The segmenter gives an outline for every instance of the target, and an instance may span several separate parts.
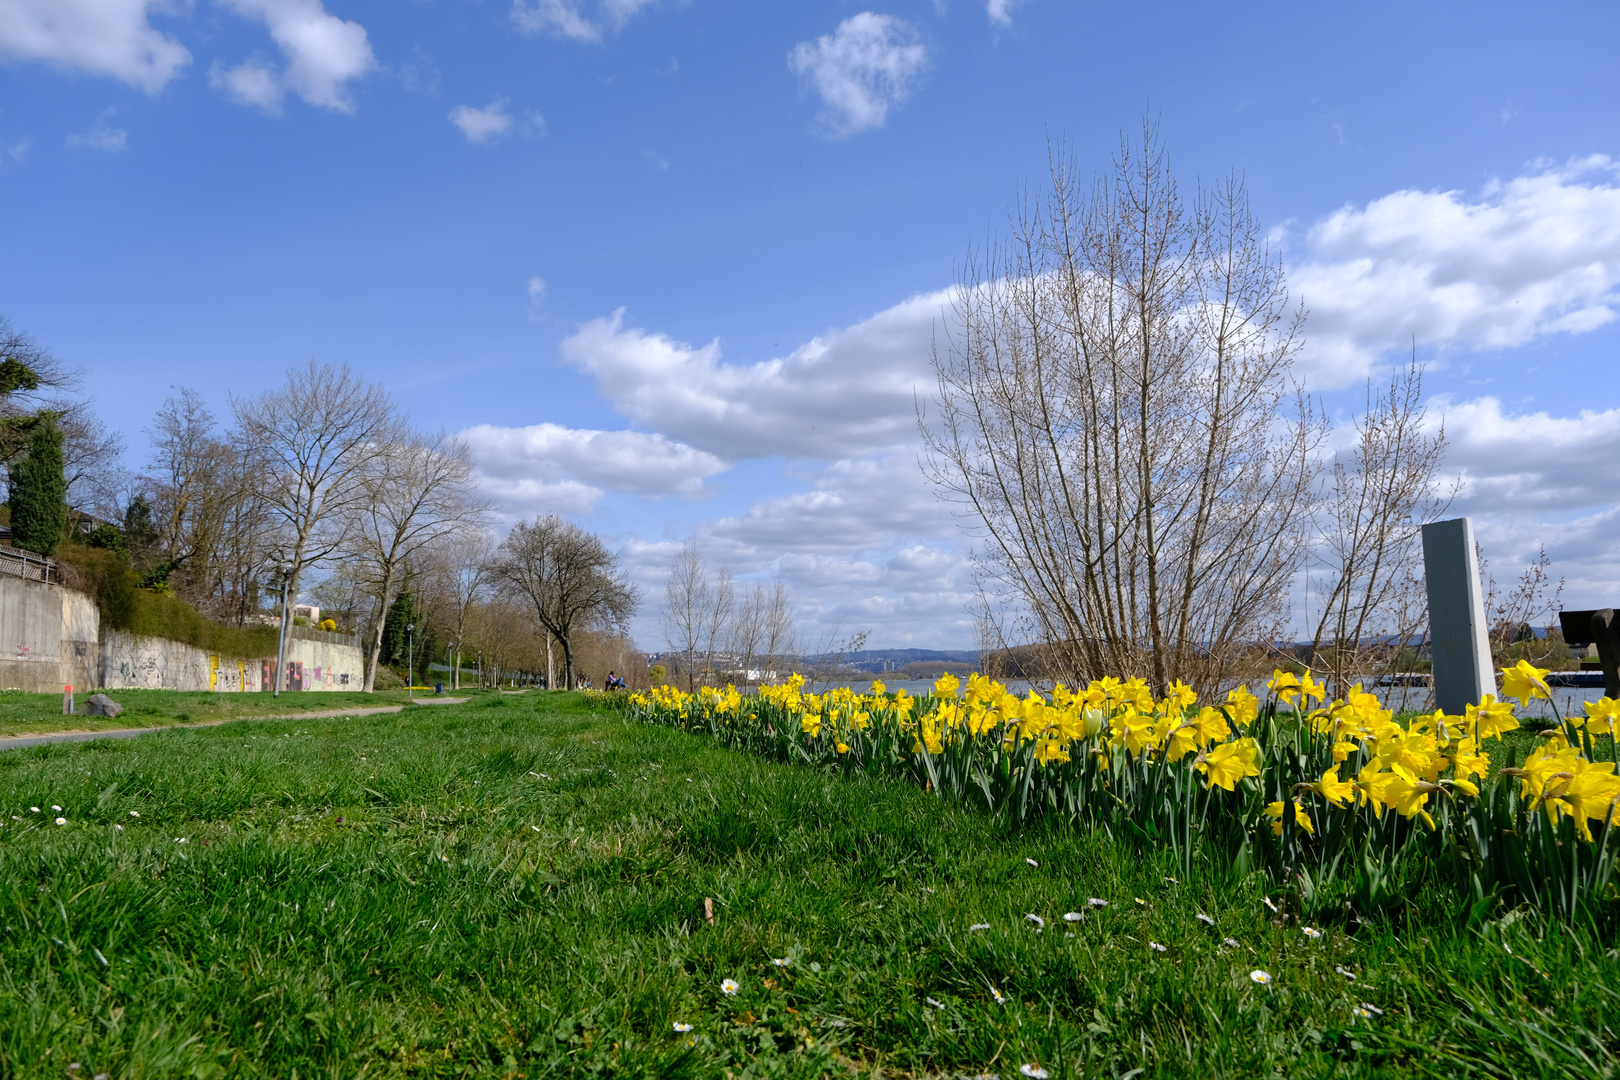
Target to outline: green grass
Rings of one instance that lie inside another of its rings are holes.
[[[699,737],[627,722],[573,695],[526,695],[356,720],[244,723],[0,753],[0,1076],[629,1076],[1018,1075],[1018,1065],[1036,1061],[1054,1076],[1530,1076],[1612,1075],[1618,977],[1607,930],[1561,928],[1522,914],[1468,929],[1453,897],[1425,888],[1378,922],[1324,924],[1318,941],[1265,908],[1260,883],[1208,865],[1174,882],[1153,856],[1071,827],[1012,833],[904,784],[829,775],[728,752]],[[1091,897],[1110,902],[1073,926],[1061,918]],[[1350,1011],[1363,1000],[1384,1011],[1369,1023]],[[1275,977],[1269,988],[1249,980],[1256,967]]]
[[[225,693],[135,689],[115,689],[102,692],[124,707],[124,714],[114,718],[88,716],[84,712],[85,702],[95,691],[75,693],[75,715],[63,716],[61,694],[37,694],[11,690],[0,691],[0,736],[41,734],[63,731],[91,731],[206,723],[235,719],[406,704],[407,696],[405,689],[368,694],[356,691],[284,691],[278,699],[269,693]]]

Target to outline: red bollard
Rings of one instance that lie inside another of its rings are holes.
[[[74,707],[73,689],[72,685],[66,685],[64,690],[63,711],[63,715],[72,715]]]

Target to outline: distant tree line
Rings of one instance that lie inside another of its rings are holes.
[[[129,622],[129,605],[161,596],[218,624],[243,628],[295,621],[293,605],[306,601],[322,609],[324,627],[361,635],[367,658],[366,690],[393,666],[412,679],[425,679],[429,664],[446,664],[454,687],[467,660],[489,672],[570,687],[613,670],[643,681],[646,670],[626,632],[638,598],[602,540],[554,516],[519,523],[497,543],[493,509],[480,495],[468,446],[454,434],[417,428],[385,386],[363,380],[346,366],[312,363],[289,370],[281,385],[230,400],[230,423],[222,424],[195,390],[182,388],[166,400],[146,429],[151,451],[139,471],[122,469],[122,447],[73,394],[79,379],[34,341],[0,318],[0,460],[5,472],[12,546],[59,559],[112,612],[114,625]]]

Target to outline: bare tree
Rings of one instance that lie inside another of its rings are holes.
[[[1327,570],[1317,578],[1318,614],[1311,645],[1311,665],[1324,672],[1334,694],[1344,696],[1351,683],[1371,676],[1373,665],[1397,657],[1414,645],[1426,622],[1421,545],[1421,526],[1445,512],[1457,488],[1442,489],[1437,480],[1446,442],[1443,425],[1428,429],[1422,399],[1423,367],[1414,359],[1393,373],[1388,386],[1377,388],[1367,380],[1367,407],[1355,423],[1356,443],[1337,457],[1327,478],[1317,517],[1320,539],[1313,559]]]
[[[527,601],[537,625],[555,637],[563,652],[565,686],[570,689],[576,685],[573,636],[576,629],[620,629],[632,618],[637,602],[637,591],[623,576],[616,557],[598,537],[552,514],[516,524],[498,550],[495,572],[498,580],[509,590]]]
[[[225,541],[230,520],[242,501],[256,497],[243,486],[249,475],[241,468],[237,450],[218,432],[214,418],[196,391],[182,388],[179,395],[167,398],[148,431],[153,455],[139,481],[152,509],[162,576],[167,579],[177,569],[184,597],[197,604],[216,592],[219,581],[218,554]]]
[[[354,502],[346,547],[365,570],[365,580],[377,603],[377,611],[386,613],[402,585],[406,563],[428,546],[482,526],[490,508],[475,495],[474,468],[469,449],[461,439],[441,431],[436,434],[400,431],[376,453],[369,456],[355,478],[363,498]],[[375,618],[364,690],[371,692],[383,640],[383,618]],[[465,626],[465,605],[458,603],[457,626]]]
[[[781,679],[782,672],[797,651],[797,637],[794,613],[787,585],[778,576],[772,584],[764,616],[764,627],[760,651],[766,679]]]
[[[1560,608],[1565,581],[1562,577],[1554,583],[1550,571],[1550,561],[1544,546],[1539,547],[1537,557],[1528,564],[1513,587],[1505,591],[1497,584],[1481,547],[1476,542],[1476,555],[1482,581],[1483,603],[1489,625],[1488,638],[1494,667],[1500,669],[1522,659],[1560,669],[1568,663],[1568,650],[1560,629],[1553,626]],[[1538,623],[1549,628],[1546,638],[1538,637],[1535,627]]]
[[[1285,621],[1288,586],[1304,555],[1323,426],[1290,376],[1303,312],[1290,306],[1280,261],[1269,249],[1236,177],[1184,200],[1152,126],[1146,124],[1139,147],[1123,141],[1111,174],[1086,187],[1062,152],[1053,153],[1049,191],[1014,213],[1009,242],[965,263],[935,362],[935,415],[920,415],[927,474],[984,540],[981,565],[1028,610],[1058,678],[1144,675],[1162,689],[1173,677],[1212,687],[1245,646],[1275,637]]]
[[[672,562],[666,578],[663,629],[666,642],[671,651],[680,653],[690,692],[695,691],[699,669],[706,665],[704,645],[706,628],[716,607],[715,589],[695,538],[689,538]]]
[[[348,366],[311,363],[288,371],[284,385],[247,398],[230,398],[244,451],[262,462],[265,485],[262,492],[266,506],[285,531],[287,548],[283,554],[290,567],[289,596],[296,598],[304,570],[335,552],[341,546],[355,506],[370,497],[362,479],[395,438],[398,425],[394,404],[384,387],[363,382]]]

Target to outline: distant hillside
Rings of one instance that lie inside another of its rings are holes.
[[[877,673],[897,672],[913,664],[977,665],[978,652],[970,650],[949,651],[917,649],[888,649],[884,650],[865,650],[847,655],[843,659],[845,666],[852,669]],[[837,658],[832,656],[807,658],[819,662],[827,662]]]

